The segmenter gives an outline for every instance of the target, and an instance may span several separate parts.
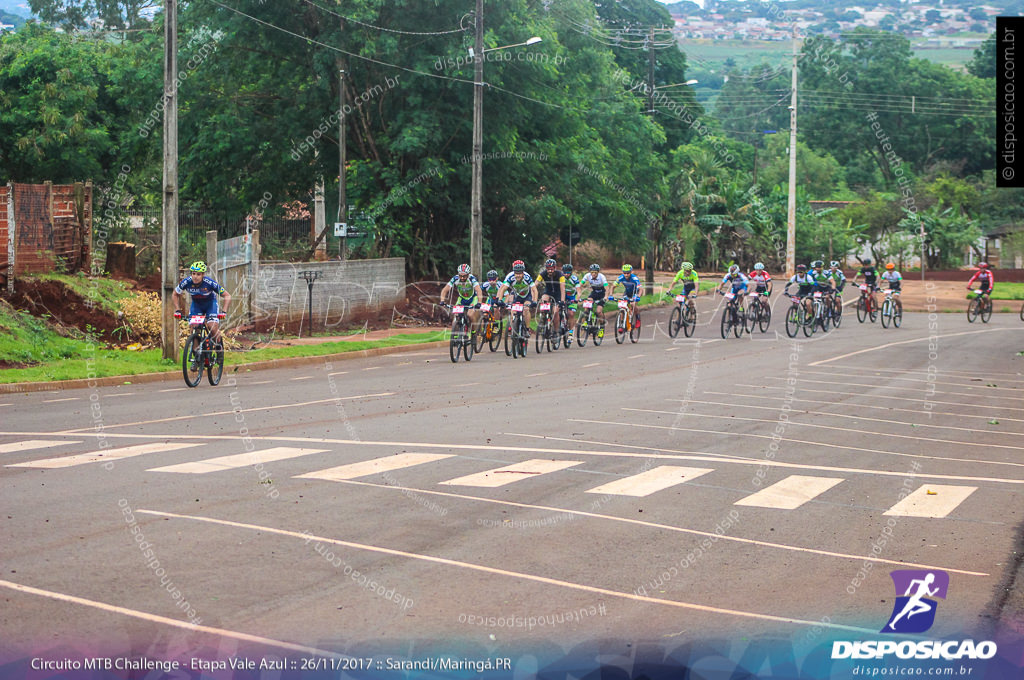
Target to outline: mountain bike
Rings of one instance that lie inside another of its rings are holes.
[[[723,294],[727,301],[726,307],[724,308],[721,319],[721,336],[724,340],[731,331],[736,338],[740,338],[745,329],[745,313],[740,301],[742,297],[730,292]]]
[[[795,338],[802,327],[806,328],[808,322],[807,318],[808,314],[802,299],[794,295],[786,295],[791,299],[792,303],[786,314],[786,333],[791,338]]]
[[[833,293],[831,301],[832,303],[831,313],[830,314],[833,327],[838,328],[841,323],[843,311],[843,304],[841,294],[838,290]]]
[[[805,337],[810,337],[820,327],[823,333],[828,331],[829,325],[829,321],[826,316],[824,294],[820,291],[814,291],[812,297],[812,311],[809,318],[806,318],[803,330]]]
[[[182,367],[184,380],[188,387],[196,387],[202,379],[204,369],[206,370],[208,381],[211,386],[216,386],[220,381],[223,371],[224,353],[222,344],[213,342],[209,335],[209,330],[206,325],[207,316],[203,314],[189,316],[188,320],[191,332],[186,340],[182,357]],[[174,318],[181,319],[182,315],[180,311],[174,311]],[[217,319],[224,319],[226,315],[218,312]]]
[[[510,306],[511,314],[508,327],[505,334],[505,339],[506,353],[514,358],[526,356],[528,348],[529,335],[523,314],[525,302],[513,302]]]
[[[576,340],[579,347],[584,347],[587,341],[588,337],[592,337],[595,346],[599,346],[603,340],[603,333],[601,333],[604,325],[594,308],[594,299],[587,298],[582,301],[582,311],[577,317],[575,330]]]
[[[746,329],[748,334],[752,334],[757,326],[763,334],[768,331],[771,319],[771,309],[765,293],[760,293],[755,291],[748,294],[748,306],[746,318],[747,322]]]
[[[857,317],[859,322],[863,323],[866,318],[870,318],[871,322],[875,322],[877,318],[877,305],[873,291],[869,285],[863,284],[859,286],[861,292],[857,304]]]
[[[696,293],[691,293],[689,297],[682,294],[677,294],[674,299],[679,303],[672,311],[668,324],[668,334],[673,338],[677,336],[681,327],[686,337],[690,337],[695,329],[697,314],[692,296]]]
[[[902,318],[902,305],[898,298],[893,295],[894,291],[891,288],[884,291],[885,297],[881,309],[881,323],[883,328],[889,328],[890,321],[895,328],[900,327]]]
[[[475,343],[474,349],[476,353],[480,353],[485,343],[487,343],[491,352],[495,352],[501,344],[503,324],[498,315],[497,304],[481,303],[480,308],[481,315],[476,324]]]
[[[987,323],[991,318],[993,307],[990,295],[982,296],[979,292],[971,301],[968,306],[967,315],[968,320],[971,324],[980,316],[983,323]],[[1024,319],[1024,308],[1022,308],[1022,319]]]
[[[451,361],[456,364],[462,355],[467,361],[471,361],[474,351],[474,341],[470,322],[464,305],[458,305],[452,306],[442,301],[441,306],[449,309],[454,321],[450,337],[449,350]]]
[[[539,311],[537,319],[536,334],[536,341],[535,345],[537,353],[541,353],[542,349],[546,347],[548,352],[552,352],[552,313],[551,311],[552,303],[546,302],[542,302],[539,306]]]
[[[639,311],[633,312],[630,308],[630,303],[625,299],[618,299],[618,311],[615,328],[615,337],[616,343],[621,344],[625,341],[625,338],[628,332],[631,343],[637,343],[640,336],[640,324],[641,324]],[[613,297],[608,301],[615,301]]]
[[[569,310],[572,309],[575,311],[576,303],[564,303],[559,315],[560,320],[557,338],[561,341],[563,348],[567,349],[571,347],[572,341],[569,332],[571,328],[567,320]],[[557,349],[558,342],[556,340],[554,349]]]

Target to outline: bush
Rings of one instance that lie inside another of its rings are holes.
[[[123,325],[115,330],[115,334],[120,334],[122,341],[134,340],[144,344],[159,344],[161,336],[162,325],[161,318],[161,301],[159,295],[153,292],[138,292],[119,301],[120,312],[119,317]]]

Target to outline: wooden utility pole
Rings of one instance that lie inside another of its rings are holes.
[[[162,327],[161,331],[162,357],[176,362],[178,345],[178,327],[173,315],[174,310],[172,294],[178,282],[178,166],[177,123],[177,98],[176,83],[178,74],[177,63],[177,0],[165,0],[165,32],[163,114],[163,218],[161,275],[162,281]]]
[[[347,154],[345,102],[346,98],[345,85],[346,70],[339,68],[340,83],[339,108],[339,200],[338,223],[347,224],[346,182],[346,158]],[[340,260],[346,260],[347,238],[343,235],[340,239]],[[342,64],[339,59],[339,66]]]
[[[471,198],[470,253],[470,266],[474,275],[481,276],[482,270],[482,135],[483,61],[484,57],[483,36],[483,0],[476,0],[474,55],[475,68],[474,75],[473,136],[473,154]]]
[[[655,247],[654,238],[654,224],[648,220],[647,229],[648,248],[645,260],[645,278],[646,290],[649,294],[654,292]],[[648,39],[649,66],[648,73],[647,111],[653,117],[655,110],[654,105],[655,85],[654,80],[656,64],[654,50],[654,28],[651,27]]]
[[[790,117],[789,192],[788,199],[786,277],[792,277],[795,272],[795,240],[796,182],[797,107],[797,62],[798,58],[796,28],[794,26],[792,42],[792,68]]]

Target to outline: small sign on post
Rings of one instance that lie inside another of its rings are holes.
[[[312,336],[312,328],[313,324],[312,315],[312,294],[313,284],[320,274],[320,271],[316,270],[305,270],[300,272],[300,275],[307,281],[308,289],[309,331],[309,335]],[[300,322],[299,337],[301,337],[301,324]]]

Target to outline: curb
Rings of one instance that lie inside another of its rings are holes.
[[[101,387],[121,385],[125,383],[136,384],[182,380],[180,369],[171,371],[131,375],[114,376],[46,382],[6,383],[0,384],[0,394],[6,394]],[[239,369],[254,370],[295,367],[326,362],[340,361],[407,352],[422,348],[437,347],[447,347],[447,340],[359,350],[332,354],[275,359],[225,366],[225,373],[236,373]]]

